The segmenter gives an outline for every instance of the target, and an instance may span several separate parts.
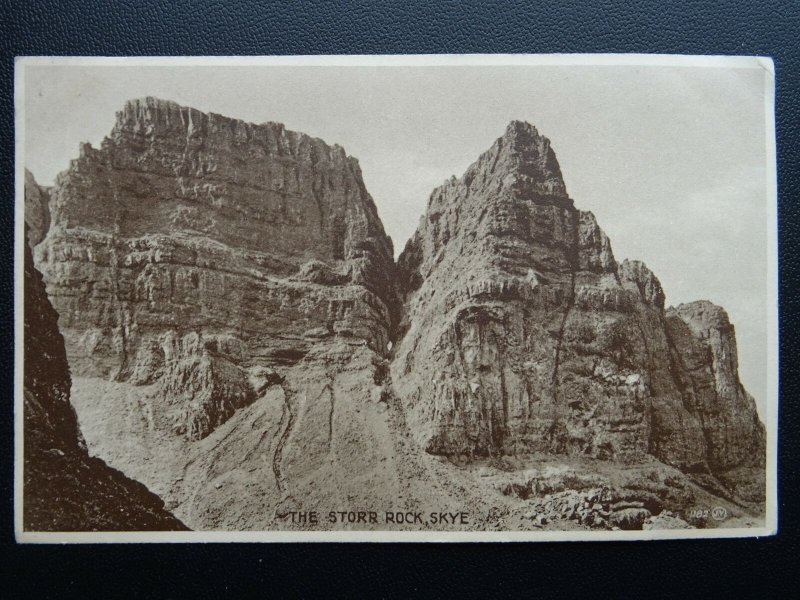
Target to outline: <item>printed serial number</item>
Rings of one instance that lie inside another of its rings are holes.
[[[726,508],[721,506],[718,506],[711,509],[706,508],[700,509],[693,509],[689,511],[688,516],[692,519],[704,519],[711,518],[718,521],[721,521],[728,517],[728,512]]]

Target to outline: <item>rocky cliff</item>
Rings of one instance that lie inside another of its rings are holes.
[[[736,519],[743,503],[763,501],[764,432],[752,400],[739,383],[734,331],[723,310],[703,302],[667,309],[659,279],[640,262],[615,260],[610,242],[591,213],[577,209],[568,194],[551,143],[528,124],[515,121],[460,179],[453,178],[432,193],[426,215],[395,266],[391,247],[355,161],[340,148],[272,123],[255,125],[149,98],[128,102],[99,149],[86,145],[50,191],[51,225],[35,251],[63,332],[73,377],[72,396],[90,450],[156,492],[182,521],[197,529],[304,529],[285,517],[293,510],[332,510],[350,507],[404,512],[468,506],[473,518],[462,529],[541,527],[554,511],[567,516],[558,527],[643,527],[652,520],[674,524],[669,511],[721,502]],[[324,524],[318,528],[376,528],[368,523]],[[412,523],[403,528],[433,528],[430,523]]]
[[[99,459],[89,456],[70,399],[71,380],[63,340],[57,326],[58,316],[48,300],[42,278],[34,266],[30,249],[27,242],[25,246],[24,289],[24,464],[23,528],[31,531],[186,530],[185,525],[164,509],[163,501],[141,484],[128,478]]]
[[[255,125],[151,98],[128,102],[117,116],[116,126],[98,149],[82,144],[79,157],[59,176],[51,195],[52,228],[37,250],[37,260],[47,280],[51,299],[59,313],[73,374],[143,384],[159,381],[172,405],[170,427],[194,438],[203,437],[255,397],[247,372],[252,367],[288,367],[298,362],[321,340],[342,339],[366,344],[378,353],[386,351],[396,299],[393,278],[393,250],[363,183],[358,163],[341,149],[274,123]],[[171,393],[191,380],[179,395]]]
[[[590,212],[577,209],[568,195],[550,142],[527,123],[511,122],[503,136],[458,179],[453,178],[433,192],[421,224],[398,260],[406,306],[402,340],[397,348],[393,368],[395,388],[405,404],[416,439],[429,452],[448,455],[513,455],[532,452],[578,455],[623,462],[638,461],[649,455],[685,471],[721,476],[741,467],[764,469],[764,432],[752,400],[739,382],[734,332],[723,310],[704,301],[664,311],[664,294],[656,276],[639,261],[616,262],[610,242]]]
[[[46,235],[50,226],[49,189],[37,184],[32,173],[26,169],[25,172],[24,189],[25,199],[25,222],[28,227],[28,242],[33,247],[40,243]]]

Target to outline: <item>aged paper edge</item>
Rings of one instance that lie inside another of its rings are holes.
[[[22,543],[185,543],[208,542],[521,542],[553,541],[619,541],[758,537],[775,535],[778,529],[777,478],[777,454],[779,366],[777,182],[775,115],[775,72],[773,60],[769,57],[630,54],[467,54],[461,55],[345,55],[178,57],[56,57],[28,56],[15,58],[15,267],[14,271],[15,341],[14,374],[15,387],[14,410],[15,444],[14,484],[14,518],[16,541]],[[767,435],[766,481],[767,485],[765,526],[756,528],[635,531],[451,532],[431,531],[271,531],[249,532],[221,531],[189,532],[25,532],[22,525],[23,481],[23,318],[24,242],[25,68],[29,66],[138,66],[142,67],[235,66],[314,66],[337,67],[375,66],[442,66],[602,66],[761,69],[765,71],[764,101],[766,138],[768,239],[766,247],[768,315],[767,346],[765,350],[768,372],[765,424]]]

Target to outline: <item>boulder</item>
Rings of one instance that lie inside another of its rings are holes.
[[[612,526],[617,527],[622,530],[641,530],[644,524],[651,514],[647,509],[641,508],[627,508],[611,513],[609,521]]]

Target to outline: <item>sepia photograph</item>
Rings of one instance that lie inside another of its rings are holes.
[[[209,58],[18,58],[15,65],[16,170],[15,349],[15,526],[19,542],[373,541],[388,542],[623,540],[774,535],[777,525],[778,303],[777,207],[773,63],[769,58],[649,55],[397,55]]]

